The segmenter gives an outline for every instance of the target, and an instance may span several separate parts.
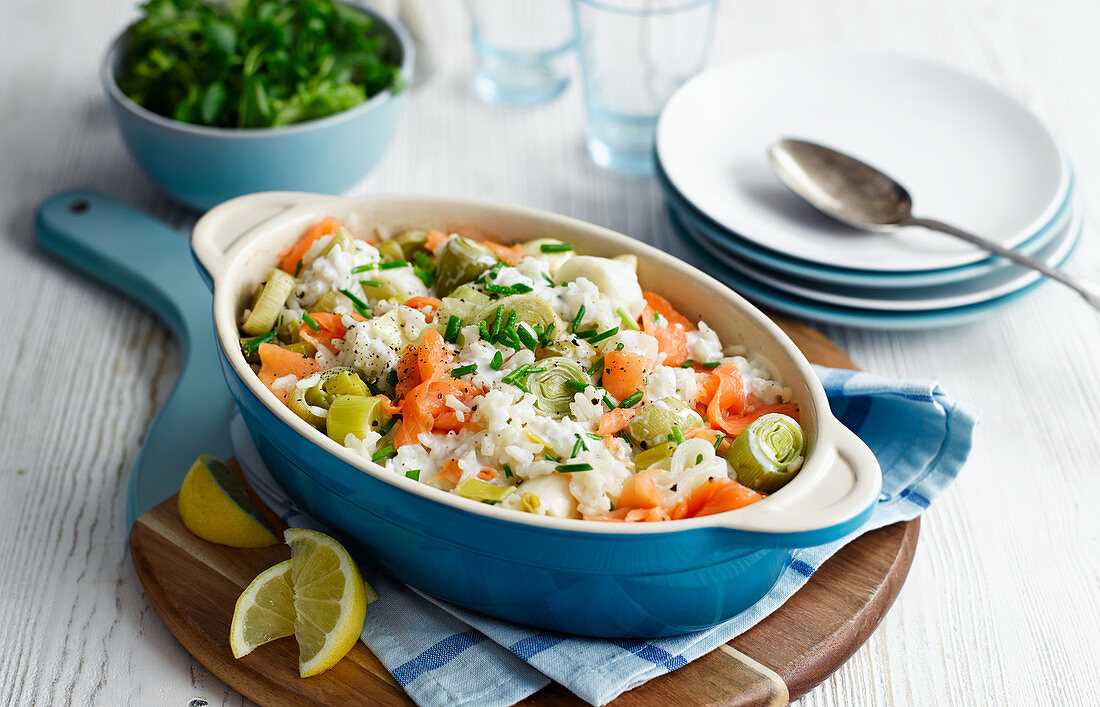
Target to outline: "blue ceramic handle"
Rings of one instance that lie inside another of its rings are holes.
[[[148,307],[171,329],[182,349],[183,369],[173,392],[151,427],[130,476],[127,509],[127,529],[141,515],[177,491],[193,460],[203,452],[226,458],[232,454],[228,431],[232,403],[219,366],[211,317],[212,296],[196,270],[186,236],[140,212],[96,192],[74,191],[55,195],[41,205],[36,216],[36,234],[42,246],[60,259],[116,288]]]

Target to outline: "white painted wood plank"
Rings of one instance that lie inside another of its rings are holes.
[[[135,12],[130,2],[5,2],[0,27],[0,268],[11,296],[0,317],[7,343],[0,358],[0,531],[7,540],[0,548],[0,691],[12,704],[186,704],[192,697],[227,706],[246,703],[186,655],[148,607],[125,552],[123,518],[125,481],[150,420],[173,386],[179,361],[167,333],[146,313],[32,247],[32,209],[50,192],[72,186],[94,186],[184,229],[194,218],[153,187],[123,150],[98,88],[97,63],[110,38]],[[801,701],[803,705],[1097,704],[1100,525],[1100,400],[1100,319],[1068,293],[1050,286],[988,322],[938,333],[885,333],[826,327],[864,368],[888,375],[935,378],[953,395],[984,410],[973,460],[957,483],[927,514],[910,579],[879,631],[835,676]],[[722,3],[712,61],[779,46],[826,44],[888,48],[953,64],[991,81],[1021,98],[1051,125],[1076,167],[1081,201],[1091,225],[1100,214],[1100,93],[1094,90],[1100,5],[1083,1],[838,0],[817,2]],[[459,3],[438,3],[440,74],[413,94],[394,143],[380,166],[354,193],[404,192],[472,196],[546,208],[600,223],[676,251],[655,184],[602,173],[583,154],[583,107],[577,83],[550,105],[514,112],[478,103],[468,88],[470,53]],[[1071,270],[1100,280],[1100,250],[1091,226]]]

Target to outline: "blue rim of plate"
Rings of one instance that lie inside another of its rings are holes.
[[[919,287],[944,284],[986,275],[1009,265],[1008,261],[995,256],[973,263],[951,268],[895,273],[876,272],[826,266],[765,248],[746,240],[711,220],[681,194],[669,180],[655,154],[655,175],[667,198],[686,210],[692,220],[709,239],[724,250],[766,267],[810,280],[861,287]],[[1069,177],[1064,198],[1058,210],[1044,226],[1014,249],[1019,252],[1031,255],[1046,245],[1058,231],[1054,227],[1070,208],[1076,185],[1075,174],[1066,159]]]
[[[960,307],[922,312],[885,313],[880,311],[826,305],[776,290],[714,263],[699,244],[695,243],[672,209],[668,208],[666,213],[680,240],[691,252],[695,265],[707,271],[735,291],[765,307],[808,319],[828,323],[867,329],[911,330],[936,328],[966,324],[986,317],[1006,306],[1017,301],[1044,284],[1048,279],[1042,278],[1014,292],[989,301]],[[1072,237],[1074,241],[1070,250],[1057,266],[1062,267],[1073,257],[1080,242],[1084,224],[1083,220]]]
[[[701,232],[701,225],[694,221],[681,205],[670,199],[666,203],[681,224],[687,226],[686,235],[703,248],[720,266],[747,277],[767,287],[828,306],[854,308],[885,312],[925,312],[984,303],[1015,292],[1031,282],[1020,284],[1012,289],[998,294],[984,296],[972,302],[947,305],[915,305],[910,307],[886,308],[844,303],[818,297],[782,287],[768,281],[768,276],[788,281],[805,289],[824,292],[835,292],[865,299],[876,299],[882,293],[920,290],[924,292],[924,297],[935,296],[931,291],[957,284],[967,284],[972,281],[963,281],[910,288],[864,287],[860,285],[815,282],[809,281],[787,272],[782,272],[754,263],[739,262],[737,256],[724,250]],[[1075,201],[1075,206],[1059,219],[1056,236],[1050,239],[1043,247],[1055,249],[1048,256],[1058,252],[1067,244],[1072,248],[1074,223],[1081,215]],[[1017,275],[1028,273],[1026,269],[1010,264],[1006,267],[1017,269]],[[1060,261],[1068,253],[1068,249],[1057,257]],[[972,293],[976,295],[988,288],[984,287]],[[990,275],[973,278],[975,282]],[[860,290],[860,294],[853,294],[850,290]],[[999,270],[991,276],[1000,274]],[[763,277],[756,276],[758,271]]]

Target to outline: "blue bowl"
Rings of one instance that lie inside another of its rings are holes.
[[[150,177],[176,199],[198,210],[206,210],[230,198],[258,191],[281,190],[310,191],[335,194],[344,192],[366,176],[380,160],[393,135],[404,101],[404,94],[386,90],[355,107],[321,119],[279,128],[253,129],[216,128],[177,121],[145,109],[124,94],[115,80],[123,61],[128,29],[115,40],[102,63],[101,78],[112,114],[128,150]],[[380,32],[386,37],[394,60],[400,64],[402,75],[408,80],[413,64],[413,42],[404,28],[360,7],[377,20]]]
[[[196,225],[191,245],[203,276],[214,288],[213,312],[222,371],[250,434],[276,479],[307,514],[327,525],[349,547],[371,558],[394,577],[439,598],[498,618],[560,632],[607,637],[635,637],[679,634],[714,626],[751,606],[775,584],[798,548],[830,542],[849,534],[868,518],[882,484],[878,464],[870,450],[833,417],[823,390],[807,361],[782,331],[751,305],[713,279],[654,248],[608,230],[552,214],[472,201],[423,197],[336,198],[313,195],[279,193],[244,196],[213,209]],[[539,516],[501,509],[449,494],[380,467],[342,447],[298,418],[261,384],[240,351],[236,316],[281,250],[326,214],[365,229],[381,223],[397,230],[418,225],[451,228],[464,223],[503,240],[526,240],[551,234],[573,242],[580,251],[598,255],[635,254],[642,285],[665,290],[674,304],[691,315],[704,317],[726,340],[740,340],[772,361],[801,407],[808,442],[807,459],[799,475],[780,491],[748,507],[703,518],[657,523],[606,523]],[[675,292],[660,285],[676,282]]]

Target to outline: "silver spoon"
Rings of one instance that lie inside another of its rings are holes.
[[[811,142],[792,139],[780,139],[769,148],[769,159],[772,167],[782,181],[795,193],[826,214],[844,223],[867,230],[890,232],[908,226],[920,226],[955,236],[1045,275],[1064,284],[1077,292],[1094,308],[1100,311],[1100,287],[1055,269],[1038,259],[1018,252],[934,219],[914,217],[912,213],[912,200],[906,189],[886,174],[845,154]]]

